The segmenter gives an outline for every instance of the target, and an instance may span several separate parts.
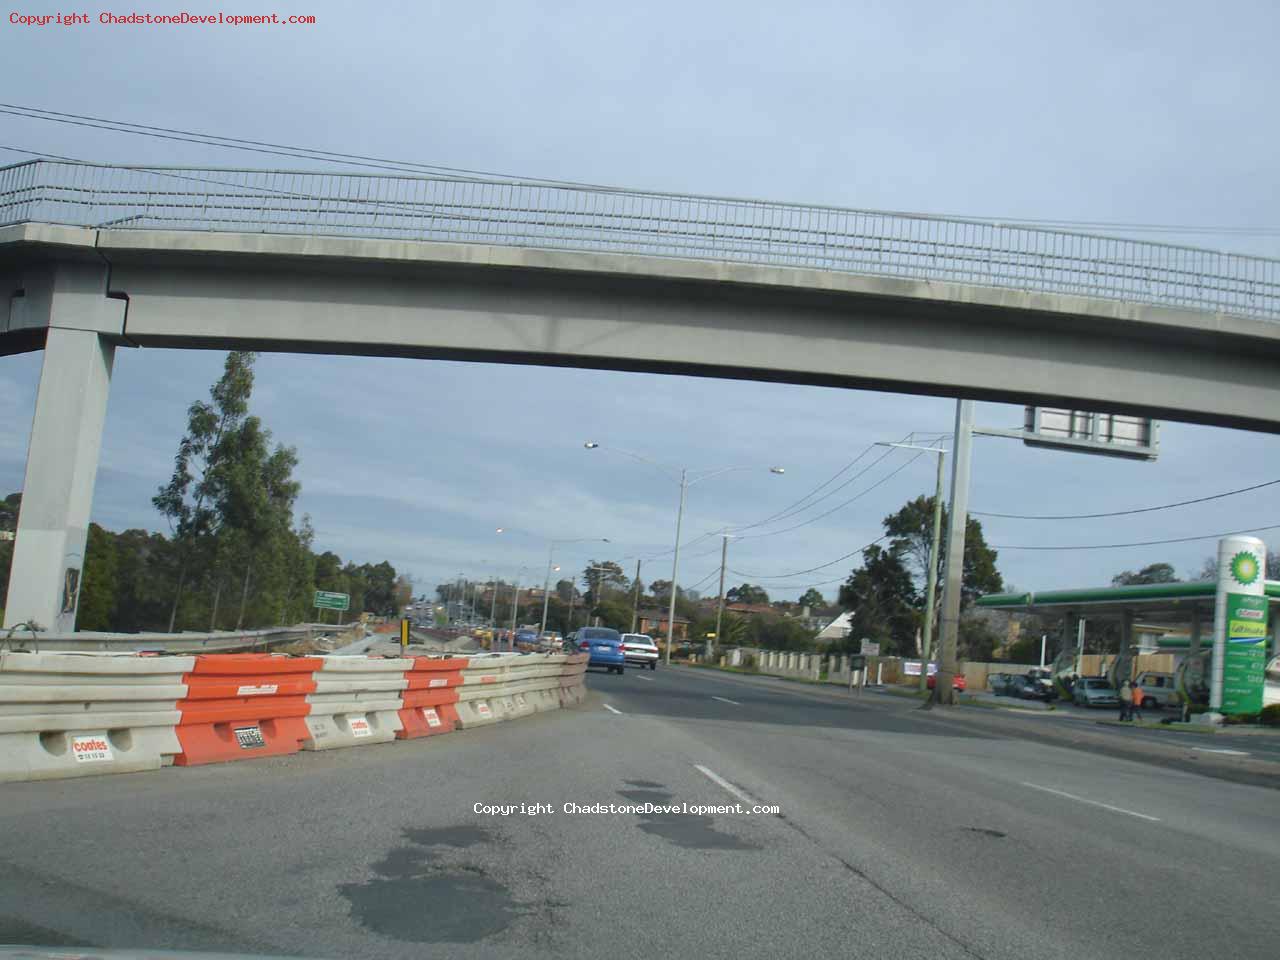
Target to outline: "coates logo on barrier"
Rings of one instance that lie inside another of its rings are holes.
[[[86,762],[109,761],[113,759],[111,748],[105,737],[94,735],[88,736],[72,736],[71,741],[72,754],[77,762]]]
[[[369,722],[366,718],[360,717],[349,719],[349,725],[352,735],[356,737],[366,737],[372,734]]]

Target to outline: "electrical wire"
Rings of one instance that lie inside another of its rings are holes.
[[[873,484],[827,511],[821,514],[784,529],[760,534],[752,534],[739,538],[745,540],[774,536],[796,530],[825,518],[849,505],[877,488],[918,460],[925,453],[921,451],[915,455]]]
[[[1006,519],[1031,520],[1070,520],[1104,518],[1141,514],[1211,501],[1280,484],[1280,478],[1247,487],[1209,496],[1156,506],[1110,512],[1073,515],[1022,515],[975,511],[968,511],[972,515]]]
[[[826,563],[800,571],[796,571],[785,574],[766,575],[762,574],[749,573],[730,568],[730,572],[738,576],[742,576],[752,580],[787,579],[797,576],[802,576],[825,568],[849,559],[862,552],[868,548],[886,539],[890,535],[884,534],[860,548]]]
[[[147,125],[5,103],[0,103],[0,114],[167,140],[331,163],[337,161],[353,165],[396,172],[435,173],[559,186],[609,190],[607,186],[544,178],[531,178],[445,165],[405,161],[203,133],[196,131]]]
[[[1144,541],[1129,543],[1081,545],[989,545],[992,550],[1024,550],[1047,551],[1120,549],[1121,548],[1184,543],[1216,539],[1228,536],[1243,535],[1259,532],[1280,529],[1280,524],[1199,536]]]

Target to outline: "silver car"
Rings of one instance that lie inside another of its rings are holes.
[[[1180,696],[1176,690],[1174,674],[1147,670],[1138,676],[1136,682],[1142,691],[1142,701],[1139,705],[1142,709],[1172,707],[1179,704]]]
[[[1081,678],[1075,683],[1072,693],[1073,702],[1078,706],[1087,707],[1095,707],[1118,706],[1119,702],[1118,691],[1109,685],[1104,678]]]
[[[647,666],[651,670],[656,670],[656,665],[659,658],[659,651],[652,638],[645,634],[624,633],[621,638],[624,657],[627,662],[639,664],[642,668]]]

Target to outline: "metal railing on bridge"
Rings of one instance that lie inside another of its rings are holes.
[[[38,160],[0,168],[0,225],[37,222],[115,229],[164,229],[334,236],[491,244],[559,250],[590,251],[807,268],[877,276],[953,282],[1280,319],[1280,260],[1167,244],[984,221],[807,205],[507,180],[348,173],[173,167],[131,167]]]

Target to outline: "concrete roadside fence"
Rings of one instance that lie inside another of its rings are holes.
[[[188,692],[182,678],[194,667],[194,656],[144,657],[133,655],[58,653],[4,653],[0,655],[0,781],[31,780],[150,770],[171,764],[182,748],[175,730],[180,720],[179,703]]]
[[[583,701],[586,654],[501,654],[476,657],[428,656],[399,657],[226,654],[183,656],[19,652],[0,654],[0,782],[75,777],[224,762],[417,738],[523,717]]]

